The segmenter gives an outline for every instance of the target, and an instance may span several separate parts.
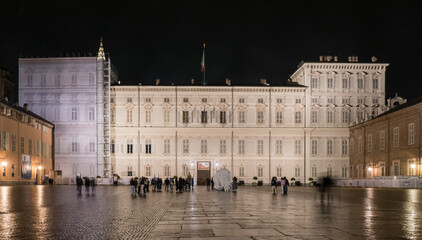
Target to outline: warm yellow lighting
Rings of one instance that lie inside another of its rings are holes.
[[[372,172],[374,170],[372,169],[374,168],[370,167],[369,166],[368,171]]]
[[[2,162],[2,166],[4,167],[7,166],[7,162],[3,161],[5,162]]]
[[[41,170],[42,168],[42,166],[38,166],[38,170]]]
[[[417,168],[416,167],[416,164],[412,164],[409,166],[413,169]]]

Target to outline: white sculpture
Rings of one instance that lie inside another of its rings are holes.
[[[214,189],[219,190],[230,191],[231,187],[231,176],[230,171],[224,168],[217,171],[213,178],[214,184]]]

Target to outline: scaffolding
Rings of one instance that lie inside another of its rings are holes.
[[[115,84],[117,81],[117,72],[113,70],[109,54],[107,54],[107,59],[106,56],[97,58],[97,132],[98,150],[97,148],[98,175],[106,178],[111,177],[113,171],[110,154],[110,145],[111,141],[110,134],[111,136],[110,129],[111,120],[110,115],[111,110],[110,107],[110,90],[111,84]]]

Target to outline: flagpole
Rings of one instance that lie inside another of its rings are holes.
[[[205,65],[205,43],[203,43],[203,57],[202,61],[203,67],[202,65],[203,71],[203,85],[206,85],[205,70],[206,72]]]

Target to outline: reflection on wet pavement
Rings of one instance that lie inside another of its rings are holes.
[[[75,186],[0,186],[0,239],[32,239],[36,238],[59,239],[199,239],[341,239],[422,239],[422,190],[415,189],[336,188],[321,194],[314,188],[304,187],[291,187],[288,195],[272,194],[269,186],[255,187],[240,187],[237,193],[228,192],[206,191],[206,187],[199,186],[192,192],[177,193],[161,192],[150,193],[144,198],[130,196],[130,188],[126,186],[101,186],[96,188],[96,194],[86,194],[84,188],[82,194],[78,196]]]

